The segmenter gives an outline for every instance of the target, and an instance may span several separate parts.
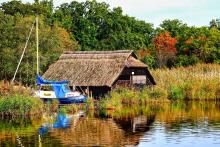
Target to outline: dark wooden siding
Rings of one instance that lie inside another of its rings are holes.
[[[145,85],[155,85],[154,79],[153,78],[147,68],[125,68],[119,76],[115,81],[112,87],[104,86],[94,86],[82,87],[76,86],[77,90],[82,91],[80,92],[87,91],[88,93],[88,88],[91,95],[92,94],[94,98],[100,98],[105,96],[105,94],[106,94],[113,89],[118,86],[127,87],[133,86],[138,84],[136,84],[132,83],[132,76],[139,76],[137,75],[144,76],[142,75],[146,76],[146,83]],[[144,85],[140,85],[143,86],[145,86]],[[133,75],[132,73],[133,71]]]
[[[146,85],[155,85],[155,82],[153,78],[147,68],[141,68],[135,67],[137,68],[125,68],[122,72],[118,78],[115,82],[113,86],[113,87],[118,86],[131,86],[133,85],[132,78],[134,76],[138,76],[138,75],[142,76],[146,76]]]
[[[111,91],[111,88],[107,86],[92,86],[84,87],[86,86],[79,87],[81,86],[76,86],[76,90],[81,92],[87,95],[89,95],[87,94],[94,96],[92,97],[96,99],[103,98],[104,98],[107,93]]]

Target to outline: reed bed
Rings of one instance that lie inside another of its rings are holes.
[[[152,70],[151,72],[156,81],[157,85],[152,87],[146,87],[142,89],[129,88],[124,88],[120,87],[110,92],[109,97],[105,98],[100,101],[100,108],[111,109],[119,109],[117,110],[123,109],[123,106],[144,105],[151,103],[168,103],[172,101],[187,100],[207,101],[212,100],[220,100],[220,64],[198,64],[194,66],[182,67],[170,69],[160,69]]]
[[[218,64],[198,64],[194,66],[175,68],[170,70],[168,69],[160,69],[154,70],[153,69],[152,74],[155,79],[157,83],[157,87],[164,90],[168,92],[167,98],[175,100],[176,99],[200,100],[215,100],[220,99],[220,65]]]

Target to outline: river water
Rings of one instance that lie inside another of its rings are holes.
[[[41,118],[35,119],[29,119],[25,118],[21,119],[5,119],[0,120],[0,146],[37,146],[48,146],[52,147],[61,146],[138,146],[143,147],[147,146],[156,147],[167,146],[172,147],[177,146],[185,147],[189,146],[198,147],[220,147],[220,102],[205,102],[207,103],[193,102],[195,103],[150,104],[146,106],[141,106],[126,107],[119,110],[112,111],[112,110],[107,111],[91,112],[80,111],[74,114],[44,114]]]

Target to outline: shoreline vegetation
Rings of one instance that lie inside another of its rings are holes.
[[[18,117],[22,118],[31,117],[40,117],[44,112],[48,112],[48,113],[57,111],[58,109],[58,101],[53,101],[49,104],[44,104],[44,103],[41,99],[33,97],[33,92],[31,88],[29,87],[25,87],[21,84],[17,85],[10,83],[7,81],[1,81],[0,84],[0,118],[14,118]]]
[[[120,109],[124,106],[139,105],[145,105],[149,103],[163,103],[177,101],[216,101],[220,100],[220,65],[216,64],[198,64],[194,66],[182,67],[170,69],[158,69],[150,71],[155,79],[157,85],[150,87],[146,87],[141,90],[138,90],[134,88],[129,89],[125,88],[117,88],[111,92],[110,92],[109,96],[105,98],[100,100],[100,107],[106,109]]]
[[[156,86],[148,87],[144,87],[143,89],[119,87],[116,88],[112,91],[104,98],[97,101],[90,97],[85,105],[77,105],[75,104],[63,106],[59,106],[58,101],[54,101],[49,104],[44,104],[40,99],[32,97],[30,88],[25,88],[22,86],[13,86],[13,89],[10,84],[5,84],[1,81],[0,88],[0,116],[5,117],[9,116],[13,117],[20,116],[40,116],[44,112],[52,112],[73,113],[81,109],[86,109],[91,111],[98,110],[111,110],[118,111],[123,110],[124,107],[133,106],[145,106],[148,104],[156,104],[170,103],[178,101],[216,101],[220,100],[220,65],[216,64],[198,64],[194,66],[174,68],[172,69],[159,69],[151,70],[151,72],[154,77],[157,84]]]

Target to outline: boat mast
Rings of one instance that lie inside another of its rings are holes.
[[[22,60],[25,53],[26,49],[28,45],[29,40],[31,36],[32,31],[34,27],[35,22],[36,24],[36,38],[37,54],[37,74],[39,74],[39,52],[38,54],[39,50],[38,52],[39,48],[39,44],[38,31],[38,12],[36,12],[36,18],[31,28],[30,29],[29,34],[26,40],[25,46],[24,48],[18,64],[16,70],[12,79],[12,84],[14,81],[16,76]],[[36,4],[38,5],[39,4],[39,0],[36,0]]]
[[[39,44],[38,31],[38,20],[39,20],[38,16],[38,12],[36,12],[36,42],[37,56],[37,76],[39,73]],[[39,2],[40,1],[36,0],[36,3],[39,4]]]
[[[24,48],[21,56],[18,64],[15,72],[13,77],[12,82],[13,83],[17,74],[19,68],[22,60],[24,56],[26,49],[28,45],[28,43],[30,39],[32,32],[33,29],[35,24],[35,21],[34,21],[30,29],[29,34],[26,40],[25,47]]]

